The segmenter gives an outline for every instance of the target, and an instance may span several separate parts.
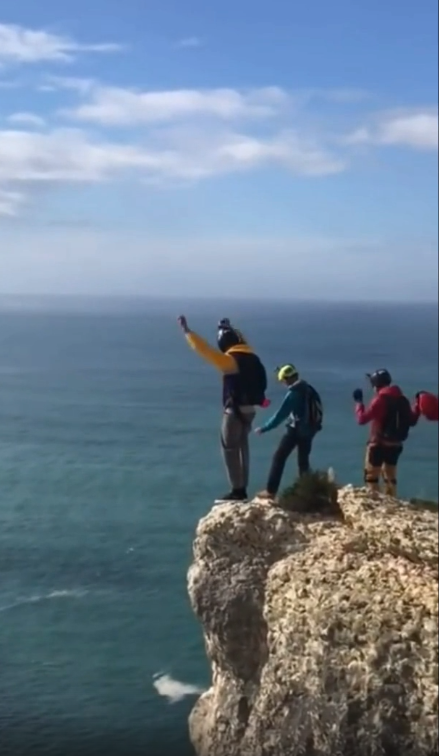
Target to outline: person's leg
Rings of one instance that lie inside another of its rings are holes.
[[[270,496],[275,496],[279,489],[283,474],[286,462],[288,458],[297,445],[297,437],[296,432],[292,429],[288,429],[282,438],[272,460],[271,468],[269,473],[266,491]]]
[[[397,446],[393,447],[388,447],[383,449],[383,474],[385,486],[385,493],[393,497],[397,497],[397,467],[399,459],[403,450],[403,446]]]
[[[299,476],[302,476],[309,472],[310,468],[310,456],[312,448],[312,438],[303,438],[298,440],[298,460]]]
[[[366,449],[366,453],[364,471],[364,478],[367,488],[373,491],[380,491],[380,483],[381,469],[383,462],[382,448],[377,445],[368,445]]]
[[[255,417],[255,413],[245,413],[243,416],[241,444],[241,461],[242,483],[242,487],[246,494],[249,483],[250,467],[250,446],[249,439],[252,428],[253,421]]]
[[[232,494],[236,494],[241,492],[243,488],[243,477],[241,453],[242,449],[243,427],[243,422],[239,417],[231,413],[224,413],[221,430],[221,442],[222,454],[227,474],[231,488],[230,494],[222,498],[233,498]]]

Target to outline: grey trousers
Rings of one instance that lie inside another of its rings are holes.
[[[233,490],[246,489],[249,483],[250,461],[249,434],[250,435],[253,421],[255,417],[255,413],[247,412],[240,417],[234,414],[224,413],[221,428],[221,441],[222,453],[230,485]]]

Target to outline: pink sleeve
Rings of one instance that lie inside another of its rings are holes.
[[[380,404],[379,397],[375,397],[371,402],[367,408],[365,408],[364,403],[357,404],[355,408],[355,412],[358,424],[364,425],[377,418],[379,415]]]

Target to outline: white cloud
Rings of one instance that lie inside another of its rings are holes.
[[[0,64],[26,64],[41,62],[71,62],[80,52],[90,52],[99,53],[114,52],[121,49],[119,45],[111,44],[96,44],[84,45],[66,36],[59,35],[40,29],[29,29],[18,25],[6,24],[0,24]]]
[[[35,106],[45,117],[27,111],[29,98],[23,96],[23,104],[4,116],[11,126],[0,131],[0,216],[19,214],[25,201],[39,185],[93,183],[128,178],[155,185],[206,180],[211,177],[271,167],[281,168],[296,176],[317,177],[340,173],[348,168],[350,154],[354,144],[401,145],[417,149],[437,149],[437,111],[393,112],[369,120],[347,138],[339,139],[340,117],[336,115],[337,132],[333,133],[332,114],[335,108],[358,104],[366,98],[364,91],[353,89],[324,90],[317,88],[291,93],[277,86],[244,89],[232,88],[180,89],[159,91],[117,87],[101,83],[98,79],[73,76],[54,76],[38,72],[32,96],[39,95],[47,110]],[[0,24],[0,63],[70,62],[83,51],[107,52],[117,48],[113,45],[90,45],[47,31]],[[189,37],[180,41],[180,46],[197,46],[201,40]],[[57,112],[47,111],[53,98],[41,96],[43,92],[54,93]],[[68,109],[64,106],[73,99],[74,105]]]
[[[68,76],[57,76],[51,75],[45,77],[45,83],[39,86],[38,91],[55,92],[62,90],[69,90],[77,93],[80,95],[85,95],[92,91],[98,84],[94,79]]]
[[[23,193],[20,192],[10,191],[5,188],[3,190],[0,185],[0,216],[12,217],[16,215],[18,211],[25,201],[25,197]]]
[[[189,49],[198,48],[203,46],[203,40],[196,36],[191,36],[181,39],[178,43],[178,47],[183,48]]]
[[[41,128],[46,124],[43,118],[39,116],[32,113],[23,112],[19,112],[11,115],[7,119],[11,124],[16,125],[31,126],[29,127]]]
[[[160,157],[137,148],[133,146],[91,141],[80,131],[70,130],[56,130],[46,133],[40,133],[10,130],[0,132],[0,183],[64,182],[98,182],[110,177],[111,172],[124,168],[143,167],[151,168],[159,163]]]
[[[438,112],[434,113],[421,113],[405,116],[396,117],[382,124],[380,138],[381,143],[387,145],[399,145],[411,147],[417,149],[438,150]]]
[[[208,135],[202,132],[177,130],[164,134],[161,139],[146,146],[93,139],[81,130],[56,129],[45,132],[14,130],[0,131],[0,190],[5,187],[27,191],[37,184],[48,183],[97,183],[121,177],[128,172],[149,181],[198,180],[221,174],[248,170],[269,164],[282,165],[295,174],[307,176],[328,175],[345,169],[343,162],[310,141],[302,141],[296,134],[288,132],[264,140],[227,131],[219,131]],[[0,214],[13,214],[14,204],[11,199],[0,206]],[[14,205],[19,210],[19,202]]]
[[[212,117],[224,120],[233,120],[247,118],[265,118],[277,115],[282,108],[286,106],[289,100],[287,93],[277,87],[269,87],[242,92],[235,89],[224,89],[153,91],[142,92],[114,87],[96,87],[93,91],[90,99],[66,115],[81,121],[92,122],[108,126],[129,126],[139,124],[151,124],[192,117]]]
[[[348,136],[347,143],[354,145],[369,144],[381,146],[400,146],[420,150],[438,150],[438,112],[427,109],[423,111],[404,113],[393,113],[380,116],[373,124],[360,127]]]
[[[245,171],[267,165],[283,166],[293,174],[305,176],[321,176],[342,172],[346,167],[343,161],[311,139],[303,138],[292,130],[278,133],[263,139],[243,133],[225,130],[207,132],[202,129],[193,129],[174,129],[166,134],[168,144],[172,145],[174,160],[174,174],[177,178],[200,179],[236,171]]]
[[[45,86],[75,91],[82,103],[74,113],[75,119],[88,119],[99,124],[138,128],[136,139],[126,136],[117,141],[96,133],[92,137],[86,130],[56,127],[49,119],[46,126],[38,117],[28,113],[12,113],[10,123],[31,126],[36,130],[12,129],[0,131],[0,188],[21,194],[31,191],[33,186],[44,183],[95,183],[121,178],[126,174],[149,183],[191,182],[229,173],[246,171],[270,165],[282,167],[296,175],[309,176],[322,176],[344,171],[346,162],[309,133],[305,136],[296,128],[282,128],[283,119],[290,101],[288,94],[281,89],[273,87],[242,92],[232,89],[159,91],[139,93],[118,88],[103,87],[92,79],[52,76],[45,79]],[[3,203],[3,215],[20,209],[20,203],[10,201]]]

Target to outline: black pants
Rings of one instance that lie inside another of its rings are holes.
[[[282,478],[286,462],[291,454],[297,447],[299,474],[302,475],[309,471],[310,467],[309,459],[312,448],[312,438],[302,438],[298,436],[296,429],[292,428],[288,428],[287,432],[283,436],[273,457],[267,485],[267,491],[273,495],[277,495]]]

